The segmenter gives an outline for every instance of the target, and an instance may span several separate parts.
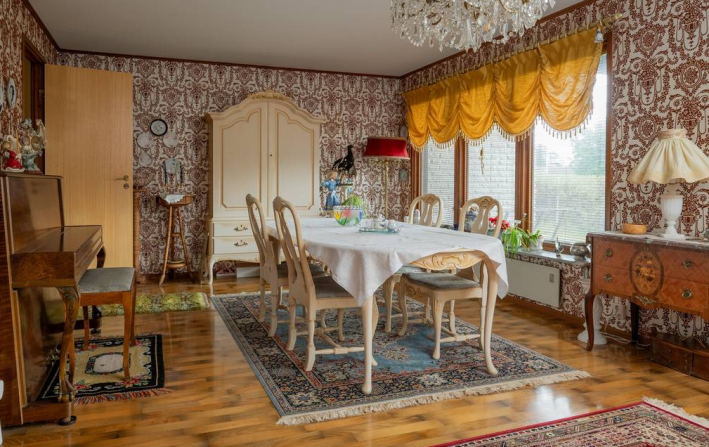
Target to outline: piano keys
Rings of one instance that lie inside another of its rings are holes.
[[[65,226],[60,177],[23,174],[1,173],[0,178],[0,206],[3,218],[0,224],[0,338],[8,349],[0,349],[0,375],[6,383],[6,395],[0,402],[0,420],[3,425],[16,425],[30,422],[55,421],[66,424],[73,423],[72,409],[73,391],[72,382],[73,370],[67,378],[63,366],[60,371],[62,395],[59,402],[34,400],[49,373],[50,359],[60,344],[60,359],[72,358],[73,331],[79,300],[78,285],[82,276],[95,260],[102,267],[104,257],[101,226]],[[63,301],[66,314],[61,337],[47,324],[47,312],[44,308],[53,292],[51,288],[58,290]],[[41,337],[36,337],[36,331],[41,331]]]

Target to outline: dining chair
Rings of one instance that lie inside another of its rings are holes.
[[[288,273],[287,264],[280,262],[280,255],[277,242],[275,245],[270,241],[266,231],[266,222],[260,201],[250,194],[247,194],[246,199],[250,224],[259,254],[260,274],[260,305],[258,321],[264,323],[267,311],[266,300],[266,284],[271,289],[270,324],[268,336],[274,337],[279,323],[287,323],[291,320],[278,320],[278,309],[289,311],[289,307],[283,304],[283,289],[288,287]],[[313,276],[322,276],[326,273],[321,267],[309,263],[308,268]]]
[[[290,317],[288,348],[290,351],[294,348],[297,336],[307,334],[308,339],[306,371],[311,371],[314,365],[316,355],[341,354],[364,351],[364,346],[346,347],[339,344],[327,334],[332,331],[338,330],[338,341],[344,341],[343,326],[344,309],[361,308],[355,298],[343,288],[330,276],[313,277],[308,265],[308,257],[303,240],[300,219],[293,205],[282,197],[276,197],[273,202],[274,212],[277,231],[288,269],[288,278]],[[337,310],[338,327],[316,327],[317,311]],[[307,331],[296,332],[295,308],[296,302],[305,308],[305,317],[307,321]],[[314,341],[316,335],[333,347],[330,349],[316,349]],[[377,322],[376,305],[373,318]]]
[[[471,338],[466,335],[459,335],[456,330],[455,303],[456,299],[481,299],[481,314],[480,330],[483,334],[486,323],[487,298],[483,292],[482,286],[486,267],[483,264],[480,268],[480,278],[475,274],[474,266],[458,272],[442,273],[413,272],[404,274],[399,283],[398,297],[403,319],[399,333],[400,337],[405,334],[409,323],[417,323],[421,320],[409,320],[406,302],[407,295],[420,299],[426,303],[430,301],[433,309],[433,320],[436,344],[434,351],[433,358],[437,360],[440,356],[440,342],[461,341]],[[459,226],[458,231],[463,233],[466,214],[472,208],[477,209],[477,215],[471,225],[471,232],[486,235],[490,228],[490,214],[494,208],[498,216],[502,217],[503,209],[499,202],[494,198],[488,195],[468,200],[461,208],[458,221]],[[501,231],[502,219],[498,218],[494,227],[492,237],[498,237]],[[443,320],[443,312],[446,302],[450,305],[447,320]],[[446,332],[450,337],[441,340],[441,331]],[[480,344],[483,349],[485,340],[480,337]],[[448,323],[448,329],[442,327],[443,322]]]
[[[419,225],[435,227],[440,227],[442,222],[443,212],[442,200],[437,195],[429,193],[415,198],[410,205],[407,216],[407,222],[413,224],[414,211],[419,208],[420,212]],[[436,218],[434,222],[434,214],[436,214]]]
[[[418,224],[437,228],[441,226],[442,218],[442,200],[436,194],[425,194],[414,199],[411,204],[407,216],[407,222],[412,224],[414,211],[420,207],[420,218]],[[393,292],[400,279],[403,274],[408,273],[422,272],[423,270],[417,267],[405,265],[401,268],[391,277],[384,283],[384,304],[386,312],[385,332],[391,332],[392,319],[400,317],[404,313],[393,301]],[[430,320],[430,315],[429,304],[425,303],[423,312],[412,312],[408,315],[415,316],[422,316],[417,320],[412,320],[412,322],[424,322]],[[434,221],[433,217],[437,207],[437,216]],[[393,314],[393,310],[399,312],[398,314]]]
[[[446,303],[457,300],[481,299],[483,303],[487,301],[486,291],[497,294],[497,278],[486,279],[488,268],[495,268],[489,259],[484,259],[481,268],[480,281],[474,281],[451,273],[408,273],[403,275],[398,287],[398,294],[402,308],[406,308],[405,300],[407,295],[415,297],[421,300],[430,300],[433,308],[434,339],[435,343],[432,355],[432,359],[440,359],[441,343],[452,342],[459,342],[474,339],[480,339],[480,348],[484,351],[486,364],[489,374],[496,375],[497,371],[492,361],[490,341],[495,299],[491,301],[490,307],[483,316],[479,334],[460,334],[456,332],[454,315],[450,319],[450,328],[443,327],[443,311]],[[407,327],[406,315],[405,314],[399,335],[405,334]],[[475,256],[475,251],[469,251],[466,255]],[[488,280],[486,289],[480,287]],[[446,333],[446,338],[441,337],[442,332]],[[464,252],[455,254],[461,256]]]

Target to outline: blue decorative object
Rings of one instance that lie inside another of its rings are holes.
[[[328,180],[322,182],[321,185],[322,187],[326,188],[327,192],[326,200],[324,208],[326,210],[332,210],[336,206],[340,206],[340,199],[337,193],[337,188],[341,181],[337,177],[337,171],[330,171]]]

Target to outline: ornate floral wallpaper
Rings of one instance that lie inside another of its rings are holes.
[[[23,40],[25,35],[49,63],[54,63],[57,55],[57,50],[29,10],[25,8],[22,0],[0,0],[0,76],[2,80],[2,85],[6,87],[10,79],[14,79],[18,92],[22,92],[22,78]],[[23,117],[22,95],[19,95],[16,106],[10,110],[6,100],[4,109],[0,114],[0,134],[4,135],[16,132],[17,128]]]
[[[165,119],[171,128],[177,129],[180,144],[172,149],[160,143],[147,151],[134,143],[134,167],[135,183],[146,188],[141,213],[141,269],[144,274],[158,273],[161,269],[166,227],[165,210],[154,205],[154,198],[162,189],[162,161],[168,157],[176,157],[183,162],[188,192],[198,195],[195,204],[186,208],[187,241],[195,259],[202,259],[204,224],[208,208],[208,131],[204,118],[206,113],[223,110],[242,101],[250,93],[267,90],[276,90],[293,99],[297,105],[328,121],[323,124],[321,143],[322,152],[321,165],[323,173],[339,158],[345,155],[347,145],[354,144],[358,173],[353,192],[363,195],[372,209],[383,214],[384,169],[381,165],[361,161],[367,136],[381,135],[396,136],[405,119],[399,79],[248,67],[220,64],[192,63],[140,58],[131,58],[69,53],[61,53],[56,61],[61,65],[97,69],[130,72],[134,77],[134,135],[136,139],[156,117]],[[394,163],[390,172],[390,210],[393,215],[401,217],[409,202],[409,185],[397,182],[400,163]]]
[[[619,229],[622,223],[630,221],[647,223],[650,229],[663,227],[659,199],[665,187],[651,184],[639,185],[628,184],[627,177],[662,128],[682,127],[688,130],[690,137],[709,155],[709,0],[597,0],[571,12],[540,24],[522,37],[523,45],[527,46],[575,29],[619,12],[624,17],[613,26],[612,107],[613,118],[612,139],[612,228]],[[488,45],[476,53],[464,54],[414,73],[403,80],[403,89],[408,90],[470,68],[512,51],[520,45],[520,41],[501,46]],[[683,184],[685,200],[681,229],[688,234],[699,234],[709,227],[709,183]],[[709,326],[700,319],[664,310],[643,313],[640,320],[644,331],[654,327],[663,332],[699,333],[706,340],[709,336]],[[583,294],[572,291],[579,291],[578,274],[566,275],[572,284],[564,284],[562,311],[578,316],[583,315],[581,302]],[[628,303],[620,314],[615,311],[617,298],[607,297],[604,301],[603,323],[624,330],[630,330]]]

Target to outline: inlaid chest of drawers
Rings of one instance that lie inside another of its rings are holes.
[[[593,302],[597,295],[604,294],[625,298],[631,301],[631,315],[632,341],[637,342],[639,333],[639,307],[652,309],[665,308],[700,316],[706,320],[709,319],[709,243],[700,241],[688,240],[684,241],[670,240],[652,235],[635,236],[616,232],[602,232],[587,235],[587,242],[591,245],[592,261],[591,286],[585,301],[586,324],[589,329],[587,349],[592,350],[594,342],[593,331]]]

